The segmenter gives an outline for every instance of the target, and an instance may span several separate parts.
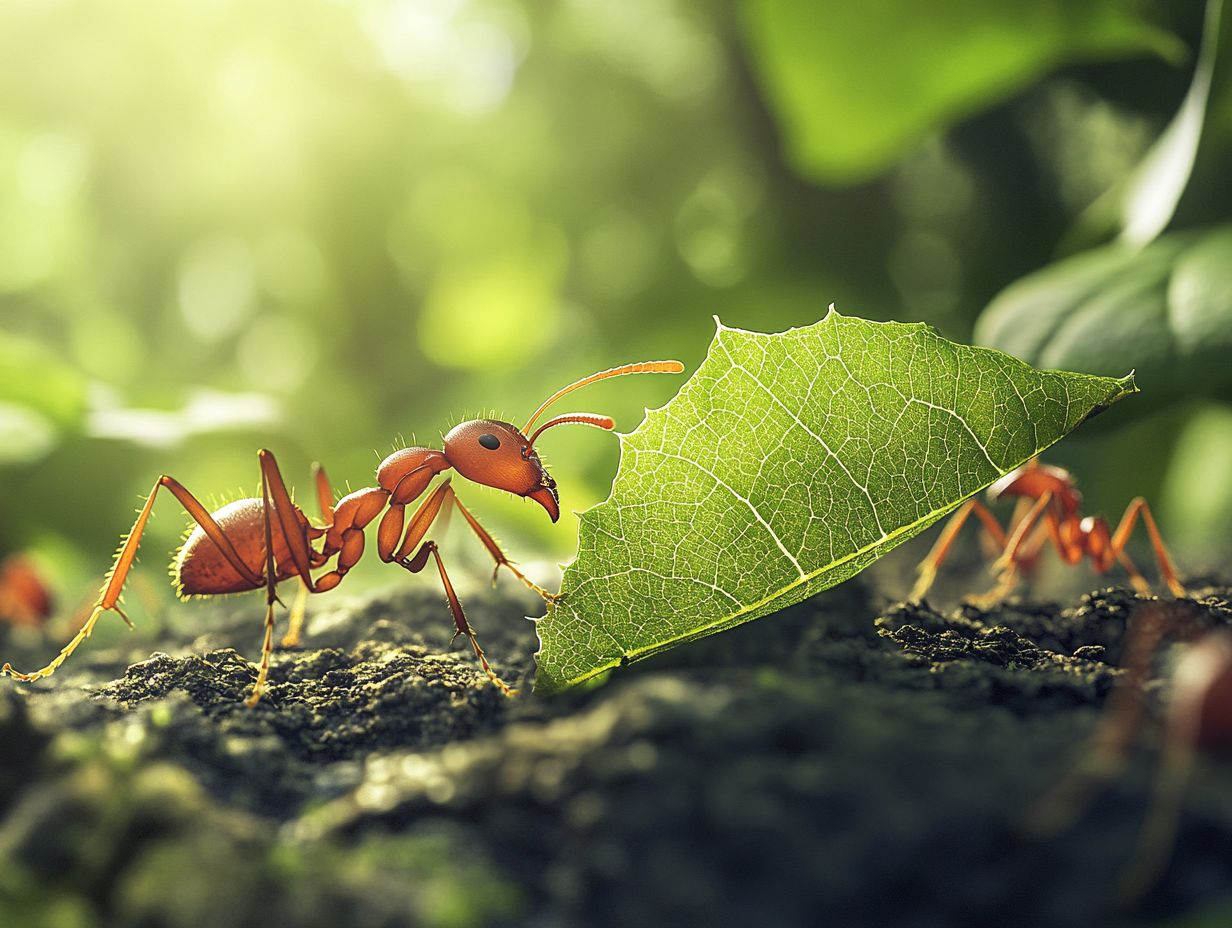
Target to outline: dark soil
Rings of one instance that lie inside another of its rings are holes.
[[[1055,926],[1232,924],[1232,768],[1203,761],[1187,791],[1175,849],[1160,879],[1129,909],[1113,894],[1151,801],[1159,731],[1144,730],[1136,759],[1073,827],[1049,838],[1028,837],[1031,808],[1078,759],[1112,685],[1133,593],[1109,588],[1068,605],[1015,602],[990,614],[966,606],[947,614],[911,604],[882,607],[853,582],[794,609],[628,668],[600,686],[554,698],[500,696],[460,645],[447,649],[448,618],[434,593],[401,592],[311,614],[304,648],[276,653],[269,694],[255,710],[242,706],[254,668],[230,646],[254,647],[260,604],[234,599],[218,609],[206,639],[167,631],[161,652],[128,666],[129,654],[88,644],[52,681],[0,691],[0,924],[7,926],[323,926],[616,925]],[[491,594],[467,599],[494,663],[507,679],[529,681],[535,641],[525,598]],[[1196,594],[1212,625],[1232,622],[1232,589],[1210,586]]]

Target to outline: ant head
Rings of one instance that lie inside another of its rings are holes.
[[[452,429],[444,438],[444,454],[451,465],[463,476],[475,482],[533,499],[545,508],[554,523],[559,517],[559,501],[555,482],[547,472],[526,436],[510,423],[489,419],[479,419],[461,423]]]
[[[536,420],[554,402],[573,390],[603,379],[633,373],[680,373],[684,367],[679,361],[654,361],[630,364],[593,374],[566,386],[549,397],[536,411],[522,431],[507,422],[490,419],[473,420],[459,424],[444,437],[444,455],[451,466],[467,479],[534,500],[544,507],[554,523],[559,517],[559,500],[555,482],[547,472],[533,446],[540,434],[555,425],[580,424],[611,430],[615,422],[608,416],[590,413],[567,413],[550,419],[527,437]]]

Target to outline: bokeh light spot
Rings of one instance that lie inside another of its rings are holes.
[[[657,255],[652,230],[634,214],[623,210],[611,210],[600,216],[588,231],[581,242],[578,258],[579,268],[589,288],[601,297],[618,300],[634,297],[647,286],[655,270]]]
[[[31,463],[43,457],[54,448],[57,442],[57,432],[51,420],[29,407],[7,402],[0,402],[0,463],[7,464]]]
[[[312,331],[291,317],[283,315],[267,315],[259,318],[250,325],[240,341],[238,351],[240,368],[251,384],[258,388],[278,392],[289,392],[303,385],[313,371],[319,356],[319,348]]]
[[[444,267],[433,283],[419,321],[420,344],[424,354],[442,366],[469,369],[514,369],[524,364],[526,357],[553,340],[568,250],[562,237],[556,230],[541,230],[526,247],[479,262],[464,261]]]
[[[304,229],[288,226],[274,230],[262,238],[257,249],[257,262],[262,288],[277,299],[292,305],[311,302],[321,297],[328,287],[328,271],[325,257],[316,241]]]
[[[729,167],[712,171],[682,205],[676,216],[675,231],[678,251],[699,281],[713,287],[728,287],[738,282],[748,273],[749,265],[744,238],[746,221],[761,200],[762,184],[760,175],[741,167]]]
[[[179,305],[185,321],[192,332],[203,339],[215,341],[237,332],[255,309],[255,271],[253,254],[245,242],[236,238],[219,236],[198,241],[181,259],[178,286]]]
[[[70,332],[70,347],[77,365],[86,373],[112,383],[129,383],[141,377],[145,348],[141,334],[131,318],[105,308],[93,306],[82,312]]]

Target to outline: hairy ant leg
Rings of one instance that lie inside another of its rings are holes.
[[[102,614],[113,610],[131,629],[132,623],[119,605],[120,597],[130,570],[136,558],[141,539],[160,489],[166,488],[175,496],[185,510],[216,546],[231,567],[255,588],[264,582],[241,558],[229,538],[205,507],[178,481],[168,475],[161,475],[157,480],[124,541],[106,578],[98,599],[78,632],[44,668],[28,673],[17,672],[7,661],[0,669],[0,673],[27,682],[50,676],[92,632]]]
[[[460,512],[467,523],[492,557],[495,563],[491,580],[495,584],[500,568],[505,567],[526,586],[549,603],[559,600],[559,594],[554,594],[540,586],[528,577],[508,558],[495,540],[462,503],[454,491],[449,490],[449,498]]]
[[[261,659],[256,680],[251,693],[245,701],[246,706],[254,707],[259,701],[264,690],[268,675],[274,627],[274,604],[279,601],[276,593],[277,579],[273,548],[271,490],[264,468],[265,452],[262,452],[263,475],[262,484],[263,516],[263,525],[265,549],[265,582],[267,593],[266,597],[267,603]],[[310,589],[310,579],[301,575],[302,586]],[[277,475],[277,466],[275,461],[272,468]]]
[[[432,556],[435,560],[454,620],[456,629],[453,640],[462,635],[467,636],[475,655],[490,681],[506,695],[511,697],[517,695],[517,691],[509,686],[495,673],[479,643],[477,636],[467,619],[446,570],[437,545],[434,541],[429,540],[424,543],[413,560],[398,562],[412,573],[419,573],[426,565],[428,557]]]
[[[403,519],[401,512],[392,518],[388,512],[382,521],[378,543],[381,558],[386,561],[396,563],[413,573],[420,573],[426,565],[429,556],[434,556],[456,626],[455,639],[461,634],[467,637],[477,658],[490,680],[507,695],[513,696],[517,692],[503,682],[492,668],[479,644],[477,636],[467,620],[434,541],[423,541],[445,504],[454,494],[447,477],[419,507],[409,520],[402,543],[395,548],[401,530]],[[418,548],[414,558],[409,555]],[[395,509],[391,504],[390,513]]]

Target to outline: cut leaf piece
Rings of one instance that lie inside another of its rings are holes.
[[[561,598],[540,621],[537,690],[552,691],[587,680],[606,670],[787,607],[858,573],[892,548],[919,533],[1002,475],[1045,449],[1095,412],[1136,390],[1131,377],[1116,379],[1035,370],[1000,352],[953,344],[922,324],[880,323],[845,317],[832,310],[821,322],[777,335],[720,327],[701,366],[674,398],[621,440],[621,462],[609,499],[581,515],[577,559],[564,570]]]

